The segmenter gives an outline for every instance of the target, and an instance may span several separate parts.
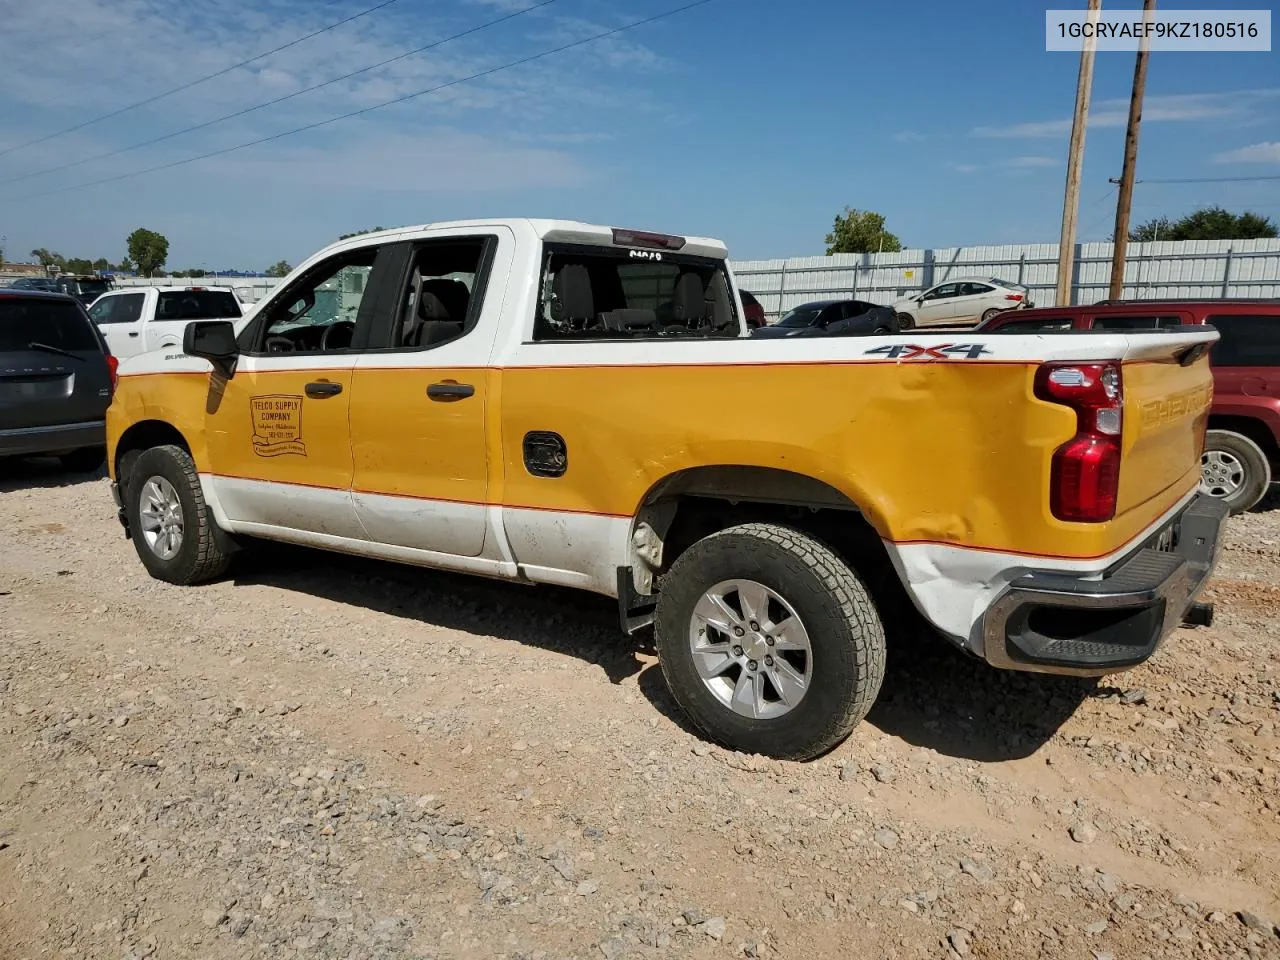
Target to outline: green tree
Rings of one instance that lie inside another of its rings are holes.
[[[1269,218],[1249,211],[1235,214],[1220,207],[1210,207],[1197,210],[1174,221],[1166,217],[1157,218],[1141,225],[1129,233],[1132,241],[1161,240],[1225,240],[1267,238],[1275,238],[1280,235],[1277,224]]]
[[[282,278],[288,275],[293,269],[291,265],[285,260],[281,260],[265,269],[265,275],[269,277],[278,277]]]
[[[1171,240],[1174,223],[1167,217],[1156,217],[1131,230],[1129,236],[1130,242],[1147,242],[1157,240]]]
[[[41,265],[47,269],[52,266],[60,270],[66,269],[66,258],[55,252],[50,251],[45,248],[37,248],[32,250],[30,254],[32,258],[38,261]]]
[[[71,258],[66,261],[66,270],[71,273],[81,275],[87,275],[93,272],[92,262],[84,258]]]
[[[111,263],[105,258],[100,257],[92,263],[92,268],[96,271],[102,272],[113,270]]]
[[[137,228],[127,239],[127,246],[130,259],[136,264],[138,273],[145,276],[149,276],[164,266],[169,251],[169,242],[163,235],[146,228]]]
[[[381,231],[388,228],[380,226],[374,226],[376,227],[362,229],[346,234],[340,235],[339,240],[343,240],[362,235]]]
[[[120,272],[125,273],[134,272],[134,265],[128,257],[124,257],[115,268]]]
[[[842,214],[835,217],[832,232],[826,236],[827,254],[855,253],[899,252],[902,248],[899,238],[885,229],[885,217],[878,213],[846,207]]]

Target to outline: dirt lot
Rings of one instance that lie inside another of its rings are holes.
[[[784,764],[711,749],[686,730],[667,699],[652,655],[620,638],[609,602],[560,591],[515,587],[274,547],[246,556],[227,581],[185,590],[149,580],[117,526],[104,479],[77,481],[39,463],[5,468],[0,501],[0,957],[167,958],[953,957],[1152,958],[1280,957],[1280,594],[1280,508],[1232,520],[1229,546],[1211,591],[1219,616],[1212,629],[1180,630],[1148,666],[1095,684],[992,672],[937,644],[896,651],[880,705],[842,748],[812,765]]]

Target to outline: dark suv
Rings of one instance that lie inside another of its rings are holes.
[[[0,288],[0,456],[53,455],[60,457],[67,469],[90,472],[100,468],[105,459],[105,414],[114,389],[117,361],[78,300],[68,295]]]
[[[1226,501],[1234,514],[1249,510],[1266,495],[1273,477],[1280,480],[1280,300],[1217,300],[1213,301],[1106,301],[1090,306],[1033,309],[1000,314],[978,327],[976,331],[1026,334],[1080,330],[1128,331],[1176,328],[1187,324],[1215,326],[1222,336],[1210,353],[1215,389],[1202,463],[1202,490]]]

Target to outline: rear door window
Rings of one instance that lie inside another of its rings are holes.
[[[101,347],[89,322],[77,305],[63,301],[50,301],[32,298],[0,297],[0,353],[32,349],[31,344],[35,343],[70,352],[101,352]]]
[[[1206,323],[1218,329],[1222,338],[1211,350],[1211,364],[1218,367],[1241,366],[1280,366],[1280,315],[1218,315],[1206,317]]]
[[[160,292],[158,300],[156,320],[235,319],[242,316],[239,303],[230,291],[200,291],[193,290]]]
[[[1185,322],[1180,315],[1168,315],[1137,314],[1133,315],[1109,315],[1092,318],[1091,328],[1097,330],[1124,331],[1166,329],[1179,327]]]

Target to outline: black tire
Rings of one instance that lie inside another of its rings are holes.
[[[878,336],[889,335],[892,331],[887,327],[881,326],[876,328],[872,332],[872,336]]]
[[[154,578],[178,585],[191,585],[217,578],[227,567],[231,556],[220,547],[213,517],[205,502],[194,462],[187,451],[175,445],[164,445],[147,449],[136,458],[123,492],[132,539],[140,560]],[[150,547],[144,534],[140,516],[140,497],[145,486],[152,477],[160,477],[168,481],[177,495],[181,508],[183,527],[181,544],[173,557],[163,558]]]
[[[1251,510],[1269,491],[1272,477],[1269,460],[1258,444],[1246,436],[1227,430],[1209,430],[1206,434],[1204,454],[1202,458],[1202,490],[1223,500],[1229,507],[1232,515]],[[1233,477],[1229,485],[1221,484],[1221,472],[1211,473],[1211,456],[1217,452],[1237,465],[1244,477]],[[1225,490],[1228,486],[1232,487],[1229,493],[1216,492]]]
[[[81,473],[93,473],[102,469],[106,461],[106,447],[87,447],[75,450],[60,456],[59,459],[63,467],[70,472]]]
[[[907,314],[898,314],[897,319],[900,331],[907,331],[915,328],[916,325],[913,317]]]
[[[868,713],[878,694],[884,676],[886,648],[882,624],[867,589],[847,565],[827,547],[797,530],[770,524],[749,524],[730,528],[697,542],[681,555],[663,579],[655,616],[655,640],[664,676],[675,701],[704,735],[731,749],[783,759],[806,760],[820,756],[842,742]],[[706,591],[724,580],[751,579],[784,597],[807,629],[813,660],[808,689],[790,711],[773,719],[758,719],[736,713],[717,698],[699,676],[690,644],[691,621],[695,606]]]
[[[980,322],[985,323],[1004,311],[998,308],[992,308],[985,311],[981,316]]]

